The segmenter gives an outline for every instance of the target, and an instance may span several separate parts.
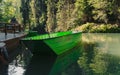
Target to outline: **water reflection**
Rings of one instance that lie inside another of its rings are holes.
[[[120,50],[119,52],[120,46],[119,47],[120,41],[120,34],[83,34],[83,43],[84,41],[83,45],[84,49],[83,50],[82,55],[83,56],[79,57],[78,63],[80,66],[81,69],[82,67],[82,75],[120,75]]]
[[[7,75],[76,75],[74,74],[79,75],[79,70],[80,72],[78,65],[76,61],[77,61],[79,56],[80,56],[81,50],[81,43],[80,43],[72,49],[65,53],[59,56],[45,55],[40,55],[39,53],[35,55],[32,56],[32,55],[29,50],[23,50],[25,51],[21,54],[17,56],[15,60],[13,60],[13,62],[9,64],[9,69],[8,67],[7,66],[6,71],[7,69],[8,68],[8,74],[5,72],[3,72],[7,74]]]
[[[68,52],[62,55],[55,57],[56,56],[42,55],[34,55],[31,60],[29,65],[28,66],[26,70],[25,75],[70,75],[68,74],[62,74],[63,72],[64,71],[72,64],[76,62],[79,56],[80,52],[80,46],[81,45],[77,46]]]
[[[19,61],[19,64],[23,64],[20,66],[15,67],[16,70],[12,71],[10,71],[14,73],[8,74],[11,75],[18,75],[17,73],[20,72],[20,68],[22,72],[18,74],[21,75],[120,75],[120,39],[120,34],[100,34],[102,33],[97,34],[93,33],[95,34],[83,34],[82,37],[82,48],[80,43],[75,48],[64,54],[56,57],[50,55],[46,56],[40,55],[36,55],[31,58],[28,59],[24,58],[22,58],[22,61]],[[31,57],[28,52],[25,52],[29,54],[24,54],[27,55],[23,57]],[[21,62],[24,60],[28,60],[28,61],[24,62]],[[30,63],[28,63],[29,60],[30,59]],[[15,74],[14,72],[18,72]],[[14,63],[12,66],[12,68],[14,64],[15,65]]]

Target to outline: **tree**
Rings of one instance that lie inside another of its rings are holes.
[[[72,28],[73,26],[74,28],[73,24],[74,26],[73,21],[74,23],[74,18],[75,16],[73,14],[74,6],[74,2],[76,1],[72,0],[59,0],[57,3],[57,15],[56,13],[57,20],[57,24],[56,31],[66,31]]]
[[[76,2],[75,2],[75,10],[74,11],[76,13],[76,20],[79,20],[77,21],[78,22],[78,24],[83,24],[84,23],[92,21],[92,10],[93,10],[93,6],[91,5],[91,3],[89,3],[90,0],[76,0]],[[79,21],[79,22],[78,22]]]
[[[0,16],[0,21],[5,22],[9,22],[9,21],[13,16],[17,16],[15,15],[19,13],[15,12],[20,10],[18,8],[19,6],[19,2],[18,4],[17,1],[9,0],[1,0],[0,3],[1,8],[0,9],[0,13],[1,11]],[[18,5],[14,5],[17,3]],[[19,1],[21,0],[17,0]]]
[[[56,25],[57,25],[56,12],[57,12],[56,9],[57,11],[56,4],[57,1],[53,0],[48,0],[47,5],[47,18],[48,16],[47,20],[47,24],[46,29],[48,32],[52,32],[55,31]]]
[[[120,16],[120,14],[119,16],[120,12],[118,12],[118,11],[120,7],[119,0],[90,0],[89,3],[91,3],[94,8],[94,10],[92,12],[94,16],[93,15],[94,20],[96,20],[98,22],[106,23],[110,23],[111,21],[114,22],[118,20]]]
[[[31,0],[21,0],[21,8],[20,6],[21,10],[21,11],[23,19],[24,28],[26,28],[26,24],[29,24],[29,30],[30,28],[30,20],[29,16],[30,12],[30,3],[29,5],[30,1]]]

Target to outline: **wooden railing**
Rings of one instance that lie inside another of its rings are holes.
[[[15,34],[17,32],[21,32],[23,29],[21,25],[20,24],[10,23],[0,23],[0,31],[5,33],[6,36],[8,32],[9,33],[14,33]]]

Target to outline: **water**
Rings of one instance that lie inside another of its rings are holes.
[[[71,65],[75,63],[76,65],[76,62],[79,56],[80,52],[80,44],[79,44],[77,45],[72,49],[65,53],[59,56],[55,56],[43,55],[35,54],[37,55],[32,55],[30,54],[26,56],[26,52],[25,54],[18,56],[17,60],[14,60],[9,66],[9,75],[61,75],[63,71],[67,70],[69,66],[70,69],[70,65]],[[22,61],[21,58],[21,57],[19,56],[22,56]],[[30,57],[28,60],[28,56]],[[23,56],[24,55],[24,58]]]
[[[27,54],[24,54],[27,56],[21,55],[23,56],[18,56],[16,61],[14,60],[9,66],[8,72],[9,70],[9,75],[120,75],[120,34],[114,33],[116,34],[110,33],[112,34],[106,33],[108,34],[104,33],[105,34],[100,33],[96,34],[97,33],[91,34],[92,33],[87,33],[82,35],[82,44],[80,43],[74,48],[62,55],[56,57],[50,56],[44,55],[46,56],[37,55],[33,56],[29,53],[26,51]],[[25,58],[26,57],[28,58]]]
[[[120,34],[116,34],[118,33],[114,34],[83,34],[83,40],[84,44],[83,45],[84,49],[83,50],[82,55],[83,56],[79,57],[78,63],[80,66],[81,69],[82,67],[82,75],[120,75]]]

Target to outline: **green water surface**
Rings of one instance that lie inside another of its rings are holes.
[[[94,34],[89,33],[85,33],[83,34],[82,35],[82,42],[80,43],[78,43],[77,47],[73,48],[70,53],[70,51],[56,58],[49,56],[40,56],[40,55],[35,57],[30,60],[32,60],[28,66],[29,66],[29,68],[25,68],[25,75],[120,75],[120,34],[118,33],[92,33]],[[15,75],[13,71],[12,75]],[[16,71],[20,72],[20,70],[15,71],[18,72]]]

